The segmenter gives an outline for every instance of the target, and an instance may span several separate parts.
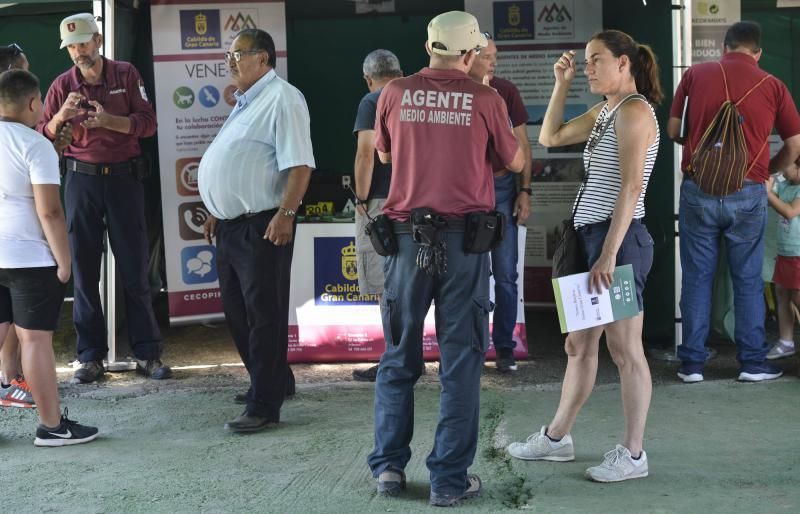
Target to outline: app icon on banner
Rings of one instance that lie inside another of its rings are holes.
[[[189,87],[181,86],[176,89],[173,94],[173,101],[177,108],[186,109],[190,107],[194,104],[195,98],[194,92]]]
[[[198,99],[201,104],[205,107],[210,108],[216,106],[219,101],[220,95],[219,91],[213,86],[207,85],[200,89],[198,93]]]
[[[180,10],[180,19],[181,41],[182,49],[202,49],[221,48],[220,13],[218,9],[209,9],[207,10]]]
[[[179,229],[180,237],[185,240],[196,240],[203,239],[203,225],[210,215],[202,202],[190,202],[188,203],[183,203],[179,205]]]
[[[192,284],[211,283],[217,281],[218,277],[216,267],[216,247],[208,245],[184,247],[181,252],[182,277],[185,284]]]
[[[198,185],[197,185],[200,157],[191,157],[189,158],[181,158],[176,161],[176,185],[177,193],[182,196],[198,196]]]
[[[228,85],[225,89],[223,95],[226,103],[232,107],[235,106],[237,101],[233,93],[237,90],[237,87],[233,85]]]

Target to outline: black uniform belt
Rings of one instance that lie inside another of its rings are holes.
[[[262,211],[256,212],[249,212],[227,220],[222,220],[220,221],[232,222],[236,222],[252,218],[261,215],[268,215],[270,216],[275,214],[278,210],[278,208],[273,208],[275,209],[270,209]]]
[[[66,171],[72,171],[78,173],[89,175],[104,175],[126,173],[131,173],[134,169],[131,161],[109,164],[97,164],[87,163],[70,158],[66,158]]]
[[[447,225],[445,229],[446,232],[464,232],[465,226],[464,218],[446,218]],[[395,234],[412,234],[412,222],[401,222],[393,221],[392,224]]]

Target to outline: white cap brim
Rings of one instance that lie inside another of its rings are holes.
[[[94,34],[85,35],[87,34],[83,34],[81,35],[73,35],[62,40],[61,44],[60,49],[62,49],[70,45],[75,44],[87,43],[93,38]]]

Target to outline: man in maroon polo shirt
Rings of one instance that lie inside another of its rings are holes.
[[[726,99],[726,83],[732,102],[743,100],[738,106],[748,157],[748,171],[742,189],[722,197],[707,194],[686,173],[681,186],[679,214],[680,252],[682,271],[681,311],[682,315],[682,343],[677,352],[682,362],[678,375],[684,382],[702,382],[704,364],[708,356],[705,343],[709,330],[712,287],[718,258],[720,238],[724,238],[734,293],[735,332],[740,368],[739,380],[755,382],[777,378],[782,374],[780,369],[766,363],[767,348],[764,328],[765,310],[761,274],[767,210],[767,196],[764,184],[771,170],[780,171],[800,156],[800,119],[788,88],[775,77],[770,77],[757,66],[762,53],[760,45],[760,28],[755,22],[743,21],[730,26],[725,37],[725,53],[720,61],[696,64],[686,71],[675,93],[667,129],[669,136],[684,147],[682,169],[685,173],[702,136]],[[784,143],[780,152],[770,161],[767,140],[774,126]],[[681,134],[681,121],[685,106],[687,128]]]
[[[503,99],[506,105],[515,137],[525,157],[525,164],[519,176],[519,186],[516,174],[511,173],[496,157],[492,159],[496,204],[495,208],[506,215],[505,235],[500,245],[491,251],[491,271],[495,284],[495,308],[493,318],[492,340],[496,353],[495,365],[498,372],[505,373],[516,371],[517,367],[513,352],[516,344],[512,337],[517,318],[518,304],[517,270],[518,252],[517,225],[524,224],[530,213],[531,193],[531,152],[527,129],[528,114],[518,89],[512,82],[494,75],[497,58],[497,46],[486,32],[488,45],[477,57],[469,72],[470,77],[477,82],[488,83]]]
[[[455,10],[435,17],[429,24],[426,47],[430,55],[430,66],[411,76],[388,82],[379,98],[375,123],[376,147],[380,161],[392,164],[392,178],[383,213],[391,219],[399,250],[386,258],[384,292],[381,303],[386,348],[379,365],[375,390],[375,448],[367,459],[381,495],[396,495],[405,487],[404,469],[410,459],[413,428],[413,388],[422,371],[422,326],[432,300],[436,306],[436,327],[440,356],[440,415],[433,448],[427,459],[431,480],[430,503],[446,507],[481,493],[481,481],[476,475],[466,474],[475,454],[478,436],[480,376],[488,343],[488,316],[491,309],[488,287],[488,253],[465,252],[464,215],[493,210],[495,203],[492,168],[489,158],[494,153],[506,168],[519,173],[525,161],[513,135],[504,101],[491,88],[475,82],[466,74],[486,42],[473,15]]]
[[[98,290],[104,232],[108,228],[110,242],[118,263],[124,292],[130,346],[137,361],[137,371],[156,380],[171,377],[171,370],[160,361],[163,343],[153,310],[147,274],[149,250],[144,214],[144,190],[142,181],[139,138],[152,136],[156,130],[156,116],[148,99],[139,73],[132,64],[109,60],[98,54],[104,40],[92,15],[84,13],[65,18],[60,24],[61,48],[66,48],[75,66],[55,79],[48,92],[38,129],[51,140],[67,121],[72,124],[73,142],[64,150],[66,215],[73,264],[74,292],[73,320],[77,334],[77,352],[81,366],[75,373],[76,382],[93,382],[104,374],[103,360],[107,353],[105,323]]]

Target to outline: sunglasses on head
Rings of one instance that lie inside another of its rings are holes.
[[[15,57],[23,53],[22,49],[19,45],[15,43],[12,43],[6,46],[9,48],[13,51],[12,56],[13,57]]]

